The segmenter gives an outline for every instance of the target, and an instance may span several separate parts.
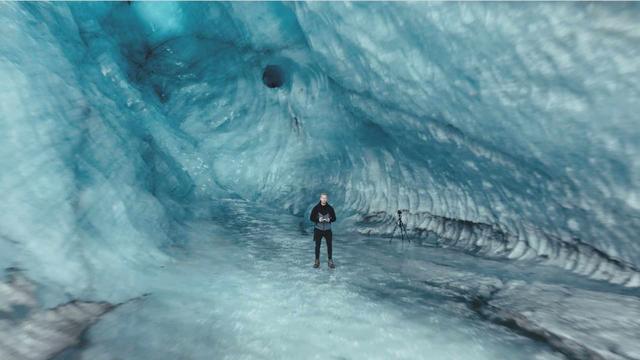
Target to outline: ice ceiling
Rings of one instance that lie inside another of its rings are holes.
[[[0,169],[0,230],[2,259],[33,262],[53,280],[89,284],[92,280],[81,269],[152,262],[167,256],[163,249],[183,242],[181,223],[195,219],[222,219],[226,211],[222,199],[239,198],[269,206],[273,211],[301,216],[302,223],[320,191],[328,191],[339,212],[341,231],[388,235],[398,209],[405,209],[408,228],[414,236],[435,238],[440,244],[483,256],[522,259],[536,258],[588,276],[630,286],[640,286],[640,156],[640,9],[637,4],[529,3],[119,3],[3,3],[0,8]]]

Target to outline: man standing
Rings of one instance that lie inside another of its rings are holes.
[[[313,238],[315,242],[315,262],[313,267],[317,269],[320,265],[320,249],[322,237],[326,238],[328,261],[328,266],[333,269],[335,266],[332,259],[332,236],[331,223],[336,220],[335,212],[332,206],[328,204],[328,195],[325,193],[321,193],[319,203],[315,205],[311,212],[310,220],[315,223],[314,230],[314,234]]]

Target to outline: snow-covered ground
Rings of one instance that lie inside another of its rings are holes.
[[[307,226],[300,226],[300,218],[289,216],[276,221],[264,216],[267,212],[251,203],[234,200],[226,203],[229,227],[220,227],[210,220],[185,224],[186,245],[168,250],[174,260],[145,267],[130,275],[95,274],[94,290],[81,300],[94,302],[109,297],[122,281],[128,284],[120,299],[111,299],[118,306],[106,314],[80,338],[79,346],[67,338],[79,335],[76,328],[67,328],[72,333],[66,337],[40,323],[36,316],[11,320],[50,330],[39,332],[23,331],[24,327],[4,327],[3,339],[18,339],[7,344],[19,354],[31,349],[34,360],[39,358],[34,350],[55,347],[64,338],[66,348],[56,359],[122,359],[141,358],[168,359],[279,359],[302,358],[371,359],[585,359],[617,359],[640,358],[637,339],[640,334],[640,302],[637,291],[572,275],[554,267],[500,260],[490,260],[439,247],[425,241],[410,242],[342,233],[337,229],[334,242],[335,270],[328,269],[323,245],[321,269],[312,269],[313,243]],[[57,290],[40,286],[41,297]],[[3,358],[21,359],[6,351]],[[40,308],[23,300],[17,300],[34,309]]]

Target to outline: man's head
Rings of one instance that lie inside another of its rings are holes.
[[[322,205],[326,205],[328,201],[328,194],[326,193],[321,193],[320,196],[320,202]]]

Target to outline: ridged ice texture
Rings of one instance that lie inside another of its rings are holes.
[[[330,191],[344,231],[389,234],[396,209],[406,209],[408,228],[416,235],[433,233],[446,245],[493,256],[541,258],[577,272],[631,286],[639,286],[640,234],[640,47],[640,9],[637,4],[529,3],[352,3],[162,3],[22,4],[2,3],[0,25],[0,142],[0,185],[0,233],[4,248],[22,247],[49,265],[69,264],[53,276],[89,284],[91,275],[70,269],[83,263],[64,261],[69,256],[83,259],[85,265],[142,263],[164,255],[155,249],[180,241],[179,224],[183,219],[206,218],[216,209],[215,198],[238,197],[267,203],[304,217],[320,190]],[[278,65],[286,75],[283,87],[272,90],[262,83],[262,70],[268,65]]]

